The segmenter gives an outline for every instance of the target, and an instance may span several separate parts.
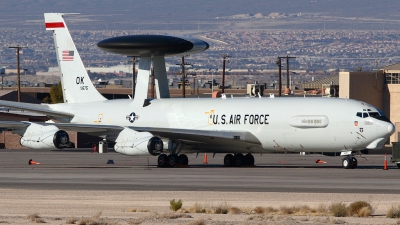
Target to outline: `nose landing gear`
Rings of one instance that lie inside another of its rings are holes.
[[[358,164],[357,159],[353,156],[348,156],[342,159],[342,165],[344,169],[354,169],[356,168]]]

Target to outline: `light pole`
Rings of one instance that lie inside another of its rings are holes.
[[[5,68],[0,68],[0,72],[2,79],[2,91],[3,89],[4,84],[3,79],[5,72]]]
[[[222,93],[224,93],[225,85],[225,70],[226,62],[226,58],[229,57],[228,54],[224,54],[223,56],[222,54],[223,60],[223,64],[222,79]],[[229,61],[228,62],[229,64]]]
[[[215,91],[213,91],[214,83],[214,69],[209,69],[210,72],[211,70],[212,76],[212,82],[211,84],[212,86],[211,85],[212,93]]]
[[[17,80],[18,86],[18,92],[17,90],[18,96],[18,102],[22,101],[21,100],[21,96],[20,83],[20,49],[25,48],[27,47],[19,46],[19,45],[17,46],[12,46],[8,48],[13,48],[17,50],[17,72],[18,76]]]
[[[192,65],[189,63],[185,63],[184,58],[186,56],[182,56],[181,58],[181,62],[180,64],[176,64],[176,65],[180,65],[181,69],[182,77],[181,88],[182,86],[182,97],[185,98],[185,88],[186,84],[185,83],[186,79],[185,70],[185,65]]]

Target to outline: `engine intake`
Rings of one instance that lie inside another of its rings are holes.
[[[147,147],[148,150],[151,155],[156,156],[161,154],[163,150],[163,142],[160,138],[156,137],[151,137],[149,141]]]
[[[164,146],[163,141],[159,138],[154,136],[148,132],[138,132],[128,128],[126,128],[120,132],[116,140],[115,139],[116,144],[114,146],[114,150],[119,153],[134,156],[146,156],[150,155],[155,156],[159,155],[163,150]]]
[[[26,130],[23,134],[20,140],[20,144],[23,146],[35,149],[56,149],[54,148],[61,149],[69,146],[70,141],[69,136],[67,132],[63,130],[59,130],[56,126],[52,125],[44,126],[32,123]]]

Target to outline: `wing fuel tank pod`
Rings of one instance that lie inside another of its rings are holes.
[[[123,36],[111,38],[100,41],[97,45],[102,50],[113,53],[126,55],[131,56],[149,56],[147,57],[160,56],[187,55],[201,52],[209,48],[209,44],[199,39],[188,37],[178,37],[162,35],[132,35],[128,36]]]

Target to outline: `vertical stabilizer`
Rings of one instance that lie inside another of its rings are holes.
[[[52,30],[55,44],[57,59],[60,71],[60,76],[63,90],[64,102],[67,103],[77,103],[98,101],[102,101],[106,100],[96,89],[92,83],[87,73],[67,27],[63,18],[64,13],[44,13],[46,30]]]
[[[155,77],[157,96],[157,98],[170,98],[170,96],[168,82],[164,56],[154,56],[153,59],[153,64]]]
[[[134,107],[140,108],[144,106],[143,105],[148,96],[149,79],[150,75],[151,59],[151,57],[146,57],[142,56],[144,57],[140,57],[139,66],[138,70],[136,87],[134,100],[133,101]]]

